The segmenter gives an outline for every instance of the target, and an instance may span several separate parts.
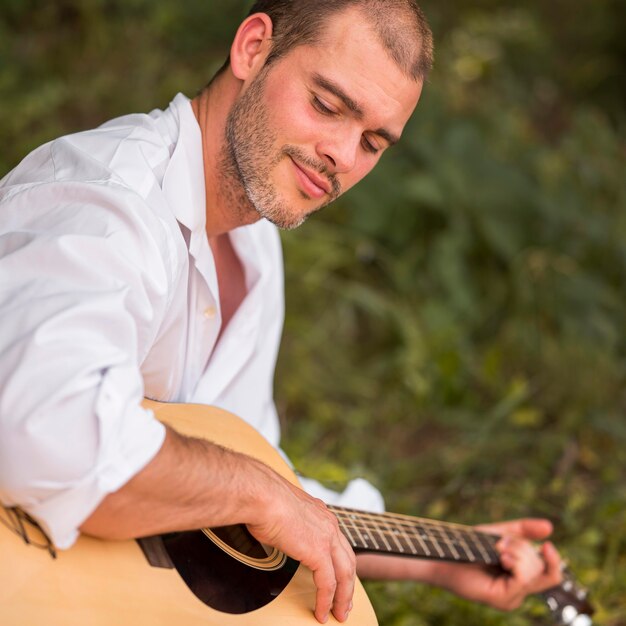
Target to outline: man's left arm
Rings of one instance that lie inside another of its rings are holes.
[[[543,542],[538,550],[533,542],[547,538],[552,533],[552,524],[547,520],[530,518],[480,526],[480,530],[502,536],[496,546],[500,556],[503,572],[476,565],[441,562],[382,555],[364,554],[357,556],[357,572],[363,579],[394,580],[410,580],[440,586],[464,598],[489,605],[500,610],[512,610],[518,608],[527,596],[553,587],[561,583],[561,559],[555,547],[549,542]]]

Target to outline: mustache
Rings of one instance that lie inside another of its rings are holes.
[[[311,158],[298,148],[294,146],[288,145],[283,147],[282,153],[301,163],[311,169],[322,175],[329,181],[331,188],[331,194],[333,198],[337,198],[342,193],[341,186],[336,176],[328,171],[328,169],[324,163]]]

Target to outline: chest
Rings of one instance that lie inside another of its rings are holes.
[[[237,241],[236,246],[226,237],[222,239],[212,239],[204,250],[198,246],[196,256],[187,256],[176,273],[177,277],[172,286],[168,306],[153,343],[141,366],[147,395],[154,399],[179,402],[192,400],[213,403],[224,390],[235,391],[241,381],[250,382],[242,372],[250,373],[256,366],[255,355],[265,353],[260,344],[268,343],[272,347],[266,353],[273,358],[282,320],[281,282],[268,264],[264,265],[254,241]],[[273,367],[263,363],[263,370],[273,371]],[[266,313],[271,320],[271,325],[266,319]],[[265,328],[265,332],[259,333],[259,328]]]
[[[228,235],[222,235],[211,239],[210,244],[213,252],[219,290],[220,307],[222,316],[221,335],[246,296],[245,274],[242,264],[234,250]]]

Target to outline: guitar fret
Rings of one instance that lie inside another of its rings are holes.
[[[396,535],[396,532],[388,525],[390,524],[385,524],[397,546],[399,551],[404,554],[404,550],[398,539]]]
[[[446,554],[441,547],[441,546],[436,538],[429,532],[427,534],[427,539],[434,548],[441,558],[445,558],[447,556]]]
[[[371,541],[373,545],[376,550],[380,550],[380,546],[376,540],[375,536],[373,535],[372,530],[365,527],[364,526],[363,530],[366,534],[367,538]],[[379,535],[380,537],[380,533],[379,531]]]
[[[480,539],[480,535],[476,532],[471,533],[474,538],[473,543],[478,549],[485,563],[489,564],[491,561],[488,554],[485,550],[482,542]]]
[[[458,552],[455,548],[453,544],[450,540],[450,538],[447,532],[445,527],[442,526],[442,532],[444,539],[449,547],[453,556],[454,560],[458,560],[461,558]]]
[[[356,531],[360,540],[361,540],[362,547],[366,548],[368,547],[367,540],[362,533],[360,528],[359,527],[356,523],[358,519],[355,514],[350,514],[350,518],[352,522],[352,526]]]
[[[501,561],[498,553],[495,549],[494,543],[495,539],[491,536],[483,533],[478,533],[482,545],[486,546],[486,551],[489,557],[488,564],[497,564]]]
[[[380,545],[372,533],[372,530],[362,523],[356,515],[352,514],[346,516],[339,514],[338,517],[340,525],[345,531],[353,547],[365,549],[370,549],[372,543],[375,550],[381,551]],[[355,538],[351,530],[356,533],[357,538]]]
[[[401,535],[410,551],[413,554],[417,556],[418,552],[415,547],[415,546],[406,530],[401,530]]]
[[[387,539],[386,533],[383,531],[382,533],[379,529],[379,536],[382,538],[385,545],[388,551],[391,552],[393,551],[391,545]]]
[[[418,523],[416,526],[418,528],[418,532],[416,532],[416,536],[424,552],[424,555],[428,557],[432,554],[425,542],[423,538],[423,531]]]
[[[376,536],[377,534],[379,540],[384,540],[384,535],[382,534],[378,523],[371,524],[368,526],[363,520],[361,522],[360,528],[366,538],[366,542],[368,541],[372,543],[375,550],[383,551],[380,545],[379,541],[377,541]],[[390,549],[388,545],[386,549]],[[370,547],[366,545],[365,547]]]
[[[373,551],[412,555],[459,562],[494,564],[499,563],[499,556],[494,547],[498,537],[475,531],[470,527],[388,513],[381,514],[331,507],[338,516],[341,528],[353,547]]]
[[[451,532],[453,532],[457,538],[460,546],[463,550],[467,558],[470,562],[475,562],[476,558],[474,554],[470,548],[465,540],[463,533],[455,529]]]
[[[338,521],[340,525],[344,530],[344,535],[346,535],[353,548],[359,547],[348,527],[345,523],[342,515],[337,515]]]
[[[380,546],[378,542],[373,534],[373,529],[357,521],[352,521],[352,527],[358,535],[361,543],[361,547],[365,549],[369,549],[372,547],[380,550]]]

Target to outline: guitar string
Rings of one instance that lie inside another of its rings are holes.
[[[417,532],[410,531],[398,532],[380,526],[376,527],[360,528],[351,523],[348,527],[343,521],[342,525],[348,532],[348,536],[355,547],[371,548],[367,540],[362,539],[357,543],[349,529],[360,531],[374,532],[384,540],[388,535],[395,542],[400,553],[404,553],[403,547],[408,547],[415,555],[419,552],[427,556],[432,556],[432,551],[428,549],[426,543],[430,544],[439,554],[440,558],[450,558],[457,561],[475,562],[479,559],[486,563],[499,562],[499,556],[492,546],[483,546],[478,542],[462,540],[461,544],[457,543],[459,538],[439,537],[430,536]],[[459,546],[466,555],[464,557],[454,546]],[[421,546],[420,550],[416,550],[415,538]],[[386,540],[388,551],[394,551]],[[375,543],[373,534],[370,539]],[[374,549],[381,550],[375,544]],[[398,542],[404,542],[404,546]],[[469,543],[473,544],[473,549]]]
[[[498,541],[499,536],[475,530],[470,527],[424,519],[385,513],[379,514],[340,508],[331,506],[330,508],[338,517],[347,518],[351,523],[360,522],[366,525],[370,522],[379,527],[383,519],[385,524],[392,520],[396,527],[410,530],[419,529],[433,534],[444,540],[452,533],[456,536],[466,537],[472,540],[479,538],[490,545]]]
[[[469,526],[450,522],[444,522],[423,518],[388,512],[382,513],[375,513],[330,505],[329,509],[337,515],[355,515],[360,519],[380,519],[382,518],[395,520],[399,524],[407,524],[409,525],[420,524],[437,528],[447,528],[473,534],[481,534],[490,537],[498,537],[495,535],[476,530]]]
[[[498,537],[459,525],[449,524],[394,514],[374,514],[353,510],[331,507],[337,516],[342,519],[344,524],[347,519],[353,529],[358,531],[375,532],[383,535],[390,534],[397,543],[398,537],[406,536],[407,545],[414,551],[413,539],[417,539],[422,545],[425,540],[434,545],[440,555],[450,557],[456,560],[464,560],[475,561],[477,556],[474,550],[478,550],[484,561],[488,563],[500,560],[494,548],[494,544]],[[385,530],[390,528],[388,522],[393,520],[397,530]],[[461,556],[454,546],[460,547],[465,554],[467,558]],[[366,542],[362,542],[363,547],[368,547]],[[423,550],[428,556],[429,550]]]
[[[362,531],[402,538],[404,536],[410,540],[416,539],[421,542],[428,542],[432,544],[441,544],[448,547],[453,554],[456,550],[456,546],[463,546],[464,543],[468,545],[464,538],[457,536],[452,536],[428,534],[417,530],[406,528],[402,530],[395,530],[386,525],[382,527],[379,523],[375,526],[360,526],[354,523],[347,524],[342,519],[342,525],[356,531],[358,534],[363,535]],[[468,537],[467,539],[472,543],[476,543]]]
[[[500,561],[498,553],[490,546],[485,547],[479,542],[466,541],[454,544],[451,540],[440,541],[436,538],[423,536],[418,533],[414,534],[405,533],[405,537],[391,531],[376,529],[376,534],[387,546],[387,550],[381,549],[374,540],[374,535],[367,535],[372,539],[373,547],[369,542],[362,539],[357,542],[349,528],[343,527],[347,530],[348,538],[355,548],[364,548],[380,552],[390,552],[402,554],[410,553],[431,558],[449,559],[457,562],[474,563],[482,563],[490,565],[496,564]],[[388,535],[398,548],[393,548],[386,539]],[[463,554],[454,547],[459,546]],[[428,549],[429,544],[434,550]],[[417,539],[417,543],[413,540]]]
[[[438,540],[447,541],[450,537],[474,540],[479,539],[491,546],[498,542],[499,536],[470,529],[466,527],[450,526],[446,524],[433,522],[421,522],[418,517],[413,520],[409,517],[409,521],[402,519],[394,522],[394,526],[404,531],[416,532],[416,529]],[[342,511],[334,511],[338,518],[350,523],[354,526],[360,523],[364,528],[379,531],[382,523],[386,526],[393,520],[393,516],[385,514],[375,514],[359,512],[346,513]]]
[[[349,524],[351,528],[361,535],[362,530],[366,532],[389,533],[398,536],[406,535],[411,538],[416,538],[432,542],[441,543],[454,547],[465,543],[475,545],[484,544],[479,535],[467,535],[463,536],[458,533],[450,533],[436,529],[419,527],[401,526],[392,527],[386,522],[374,522],[366,523],[353,520],[347,520],[343,519],[343,524]],[[491,549],[494,544],[493,540],[489,540],[486,545]]]
[[[442,545],[446,556],[456,561],[476,562],[476,550],[482,561],[487,564],[499,563],[499,555],[494,546],[500,536],[475,530],[462,525],[395,514],[374,514],[351,509],[343,509],[339,507],[330,507],[343,522],[344,528],[346,518],[353,529],[362,535],[361,531],[375,533],[384,538],[389,533],[397,544],[400,537],[415,554],[415,545],[412,540],[416,538],[422,547],[422,553],[427,556],[432,555],[423,541],[433,544],[438,551]],[[359,547],[350,534],[350,538],[356,547],[372,548],[364,540]],[[455,546],[461,547],[467,558],[455,553]],[[388,523],[389,519],[394,519],[397,530],[391,530]],[[394,551],[386,540],[388,551]],[[373,535],[369,538],[374,539]]]

